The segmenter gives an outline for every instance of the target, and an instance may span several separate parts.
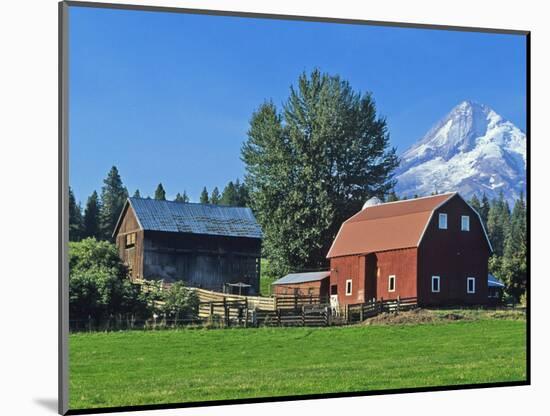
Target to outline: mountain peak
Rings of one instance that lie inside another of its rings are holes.
[[[458,191],[466,197],[484,192],[492,195],[492,191],[501,189],[506,192],[506,181],[510,180],[509,198],[513,200],[519,194],[518,187],[525,187],[526,142],[524,133],[489,107],[471,100],[464,100],[457,105],[443,118],[430,129],[426,135],[402,154],[401,165],[396,174],[398,180],[397,191],[413,194],[428,194],[435,191]],[[481,175],[474,180],[467,180],[473,176]],[[460,186],[468,181],[468,185]],[[519,179],[519,183],[512,183]]]

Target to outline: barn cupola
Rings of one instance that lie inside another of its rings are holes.
[[[372,197],[365,202],[362,208],[363,210],[366,208],[382,204],[382,201],[377,197]]]

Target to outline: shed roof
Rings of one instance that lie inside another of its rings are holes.
[[[419,245],[425,230],[434,210],[450,200],[454,196],[459,194],[455,192],[407,200],[385,203],[366,207],[343,223],[327,255],[328,258],[355,254],[369,253],[381,251],[415,247]]]
[[[262,238],[262,231],[250,208],[218,205],[156,200],[132,197],[128,199],[115,228],[114,233],[115,235],[126,211],[131,205],[140,225],[143,230],[186,233],[253,238]]]
[[[505,286],[503,282],[502,282],[492,274],[488,274],[488,287],[493,287],[502,288]]]
[[[272,285],[276,285],[293,284],[311,282],[317,281],[321,280],[330,276],[330,271],[322,271],[318,272],[294,273],[288,274],[272,283]]]

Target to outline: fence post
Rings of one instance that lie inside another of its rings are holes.
[[[382,296],[380,299],[380,312],[381,314],[384,310],[383,309],[383,304],[384,300]]]
[[[226,299],[224,295],[223,300],[224,318],[224,322],[225,326],[229,326],[229,312]]]
[[[278,307],[277,310],[277,317],[279,326],[282,326],[281,319],[280,309]]]
[[[396,313],[399,314],[400,308],[400,297],[398,294],[397,300]]]
[[[214,306],[213,302],[209,302],[209,319],[211,326],[213,323],[214,310]]]
[[[306,322],[305,321],[305,306],[302,306],[302,326],[305,326]]]
[[[362,304],[361,303],[360,310],[360,322],[362,322],[364,317],[364,306],[366,305]]]
[[[346,323],[350,324],[349,309],[349,304],[346,304],[345,311],[345,319]]]
[[[244,323],[245,329],[248,325],[248,314],[249,310],[248,305],[248,299],[245,299],[245,314],[244,318],[245,318]]]

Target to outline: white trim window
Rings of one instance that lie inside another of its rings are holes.
[[[439,293],[440,291],[440,276],[432,276],[431,283],[431,289],[432,293]]]
[[[438,216],[439,222],[438,220],[439,229],[447,229],[447,214],[445,213],[439,213],[439,218]]]
[[[477,280],[473,277],[468,277],[467,280],[467,293],[470,294],[474,294],[475,292],[475,280]]]
[[[462,215],[461,218],[461,231],[470,231],[470,217],[467,215]]]
[[[394,275],[390,275],[388,278],[388,292],[395,292],[396,286],[396,276]]]
[[[352,294],[352,279],[348,279],[347,281],[346,279],[346,296],[351,296]]]

